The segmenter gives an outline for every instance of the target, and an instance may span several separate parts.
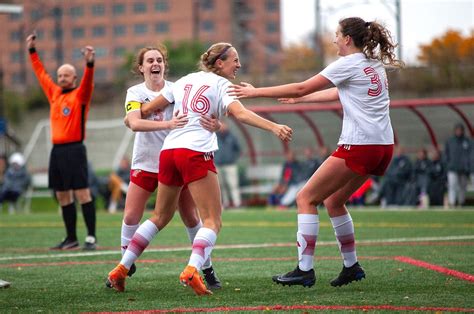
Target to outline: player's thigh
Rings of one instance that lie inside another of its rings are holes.
[[[181,191],[178,203],[178,207],[179,213],[183,222],[185,226],[190,228],[194,227],[199,223],[200,219],[195,203],[192,197],[188,187],[184,187]]]
[[[147,203],[152,193],[152,192],[146,190],[132,182],[130,182],[127,193],[125,202],[124,217],[124,222],[128,225],[133,225],[138,224],[143,216]]]

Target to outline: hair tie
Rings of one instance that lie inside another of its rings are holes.
[[[371,22],[365,22],[365,27],[369,27],[371,24]]]

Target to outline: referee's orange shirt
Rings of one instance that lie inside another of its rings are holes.
[[[71,90],[64,90],[54,83],[54,82],[45,70],[43,65],[36,51],[32,50],[30,54],[33,69],[43,90],[47,97],[50,105],[51,138],[53,144],[62,144],[76,142],[82,142],[85,138],[85,125],[88,116],[93,88],[93,75],[94,71],[93,64],[87,64],[79,87]]]

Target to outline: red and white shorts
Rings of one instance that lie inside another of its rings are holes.
[[[158,185],[158,175],[159,174],[139,169],[132,169],[130,175],[130,181],[149,192],[153,193],[156,189]]]
[[[370,174],[371,175],[382,176],[385,172],[392,159],[394,145],[349,145],[345,144],[338,147],[332,156],[344,159],[347,167],[356,173],[362,175]]]
[[[199,152],[183,148],[178,148],[176,149],[172,149],[162,150],[160,155],[159,170],[159,182],[167,185],[178,186],[182,186],[198,180],[207,176],[209,170],[217,174],[217,171],[213,161],[213,152],[209,153]]]

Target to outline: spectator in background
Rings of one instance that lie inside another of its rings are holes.
[[[430,155],[429,179],[428,190],[429,200],[430,206],[442,206],[444,203],[444,198],[446,191],[447,179],[446,166],[444,162],[441,158],[440,152],[435,148]]]
[[[413,172],[418,200],[419,207],[423,208],[427,208],[429,206],[428,189],[430,178],[431,161],[428,158],[428,153],[426,149],[422,148],[417,152],[417,156],[413,168]]]
[[[237,208],[241,206],[241,198],[239,186],[239,174],[237,162],[241,153],[241,148],[238,139],[234,134],[230,132],[228,125],[222,121],[220,130],[216,133],[218,142],[219,149],[214,154],[214,161],[218,171],[218,176],[221,186],[222,200],[224,208],[231,207],[235,207]]]
[[[397,145],[395,149],[395,155],[391,162],[383,179],[382,185],[380,189],[380,196],[382,207],[397,205],[405,205],[405,196],[404,198],[405,185],[410,181],[412,173],[412,164],[409,158],[405,153],[403,148],[401,145]]]
[[[298,162],[298,167],[296,167],[297,171],[295,175],[294,183],[289,183],[288,187],[286,191],[282,197],[280,201],[280,208],[282,209],[286,208],[295,204],[297,192],[299,191],[322,163],[321,159],[314,156],[312,149],[307,146],[304,150],[305,161]]]
[[[7,167],[8,166],[7,157],[3,154],[1,154],[0,157],[0,187],[3,185],[5,173],[6,173]]]
[[[21,153],[13,153],[9,159],[9,165],[5,173],[3,185],[0,189],[0,205],[3,205],[4,200],[9,202],[9,213],[12,214],[15,212],[15,204],[22,193],[26,190],[30,183],[30,176],[26,168],[25,163],[25,159]]]
[[[75,67],[70,64],[63,64],[57,70],[57,85],[46,71],[36,50],[36,35],[31,34],[26,39],[33,70],[49,103],[50,109],[51,139],[53,145],[50,156],[48,176],[49,188],[55,191],[55,195],[62,210],[62,216],[66,231],[66,237],[50,249],[57,250],[75,249],[79,247],[76,230],[77,218],[75,199],[80,203],[87,231],[87,235],[84,244],[84,250],[96,250],[96,209],[89,189],[88,174],[87,152],[84,144],[85,136],[85,123],[88,117],[93,88],[93,83],[95,52],[93,47],[89,46],[84,47],[83,52],[85,64],[84,74],[79,85],[77,83],[77,75]]]
[[[285,153],[285,162],[284,162],[279,182],[274,186],[272,191],[268,199],[268,204],[272,206],[277,206],[281,205],[281,201],[283,196],[288,190],[290,186],[296,185],[300,182],[299,177],[300,170],[302,165],[296,160],[294,151],[290,149]]]
[[[471,171],[470,168],[470,160],[473,148],[473,144],[471,140],[465,136],[464,124],[455,124],[454,135],[450,138],[447,141],[444,148],[444,157],[446,161],[448,180],[448,204],[451,208],[457,205],[462,206],[464,203],[468,180]]]
[[[129,157],[123,156],[119,164],[118,169],[110,174],[108,182],[108,186],[110,193],[110,199],[108,205],[108,213],[115,213],[117,209],[118,204],[122,202],[123,198],[123,194],[126,194],[130,180],[131,163]]]

